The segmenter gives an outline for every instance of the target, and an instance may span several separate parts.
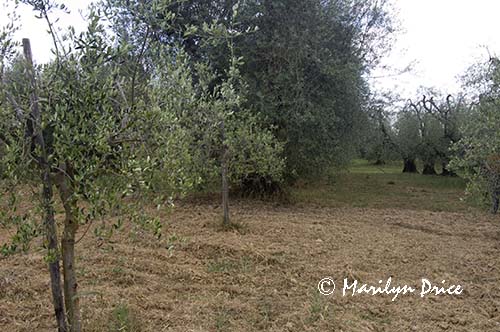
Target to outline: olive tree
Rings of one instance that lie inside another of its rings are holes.
[[[257,176],[271,183],[280,183],[285,161],[282,157],[283,145],[276,140],[270,129],[265,127],[261,118],[249,110],[246,105],[247,85],[241,76],[239,68],[243,65],[243,58],[236,56],[234,48],[234,39],[243,33],[233,23],[238,14],[238,5],[234,5],[232,13],[232,19],[227,27],[220,24],[204,25],[202,29],[206,37],[204,42],[214,46],[224,42],[229,50],[228,58],[229,66],[223,73],[215,71],[210,62],[201,62],[194,64],[193,69],[196,76],[196,82],[192,79],[193,88],[199,96],[188,112],[179,115],[180,120],[184,123],[187,130],[192,133],[193,141],[193,155],[199,156],[196,161],[207,179],[212,175],[220,176],[221,182],[223,217],[223,224],[227,226],[230,222],[229,213],[229,189],[230,183],[242,183],[249,177]]]
[[[415,103],[410,99],[408,103],[408,111],[412,113],[418,125],[419,131],[419,143],[416,149],[419,158],[423,164],[422,174],[427,175],[436,175],[435,165],[439,157],[446,153],[446,148],[442,146],[443,129],[439,120],[430,113],[428,113],[425,104],[426,99],[424,95],[424,99]]]
[[[205,159],[218,170],[221,177],[222,205],[223,209],[223,225],[229,225],[228,196],[230,182],[239,182],[247,177],[257,174],[271,182],[280,182],[284,164],[282,156],[281,158],[282,145],[276,140],[271,132],[263,126],[258,117],[248,112],[243,106],[245,99],[243,91],[244,84],[239,77],[238,59],[233,58],[229,69],[228,78],[220,85],[211,90],[203,89],[206,97],[202,103],[200,111],[204,118],[205,127],[193,128],[195,133],[202,135],[203,139],[197,142],[198,149],[213,151],[211,155],[205,155]],[[207,151],[200,151],[205,154]]]
[[[394,127],[395,127],[395,136],[394,140],[398,152],[402,158],[404,164],[403,169],[403,173],[417,173],[416,160],[418,156],[418,150],[421,143],[420,128],[418,119],[414,113],[410,112],[400,112],[397,117]]]
[[[442,169],[441,175],[448,176],[453,176],[457,174],[450,170],[448,165],[453,153],[451,146],[457,142],[461,137],[460,127],[463,120],[465,107],[464,100],[464,96],[461,94],[454,96],[450,94],[444,98],[438,93],[430,91],[430,97],[424,95],[420,102],[426,113],[425,118],[430,122],[428,131],[429,135],[428,140],[431,144],[433,150],[433,154],[438,158],[441,163]]]
[[[450,95],[443,101],[435,101],[435,97],[439,98],[439,94],[431,89],[425,89],[426,95],[416,101],[410,99],[398,117],[396,123],[397,133],[395,143],[396,149],[400,154],[405,162],[405,170],[412,169],[416,171],[415,160],[417,158],[422,162],[423,166],[422,174],[429,175],[437,175],[435,166],[438,161],[442,163],[442,175],[453,175],[448,168],[448,163],[452,156],[451,145],[460,138],[459,125],[463,118],[462,99],[460,98],[455,99]],[[429,99],[428,94],[434,94]]]
[[[78,35],[72,30],[63,38],[58,38],[49,15],[56,8],[64,8],[51,0],[27,1],[48,24],[54,43],[55,60],[51,63],[37,68],[33,64],[29,40],[23,40],[25,84],[28,88],[15,91],[3,89],[0,111],[0,129],[4,151],[0,160],[5,178],[2,185],[14,195],[19,187],[31,187],[39,204],[43,227],[26,228],[21,224],[13,243],[2,248],[4,253],[16,250],[19,241],[36,234],[33,228],[40,229],[45,235],[53,301],[59,331],[81,331],[78,285],[75,271],[77,262],[75,249],[76,235],[81,223],[90,222],[103,215],[121,201],[123,196],[148,186],[152,171],[167,170],[175,175],[180,187],[187,186],[190,182],[180,169],[183,164],[179,160],[185,157],[183,140],[184,134],[172,112],[153,94],[158,91],[148,87],[149,96],[130,105],[121,86],[120,63],[114,60],[126,51],[126,45],[114,45],[101,21],[97,11],[90,10],[88,30]],[[56,199],[53,193],[57,193],[64,210],[62,238],[58,243],[58,224],[55,218]],[[19,101],[29,99],[29,109]],[[161,224],[153,223],[158,235]],[[62,259],[62,283],[59,263]],[[19,91],[26,91],[29,96],[20,95]],[[14,205],[9,213],[15,215]],[[3,88],[8,86],[2,78]],[[158,77],[154,84],[161,84]],[[175,79],[171,74],[168,79]]]
[[[248,85],[243,79],[240,70],[248,59],[238,56],[236,50],[236,41],[255,31],[242,24],[239,19],[242,9],[239,2],[223,4],[216,2],[202,2],[195,5],[190,2],[179,3],[168,0],[153,2],[111,0],[101,4],[109,18],[114,24],[113,29],[121,34],[121,40],[128,39],[132,48],[131,55],[144,53],[148,66],[149,75],[156,76],[155,69],[158,63],[158,55],[166,50],[177,51],[177,63],[181,64],[186,72],[192,73],[184,77],[184,81],[189,83],[182,86],[162,87],[164,93],[173,94],[181,90],[193,97],[189,99],[175,98],[184,104],[176,114],[183,128],[189,132],[191,137],[190,148],[191,162],[186,166],[195,174],[201,184],[213,182],[216,178],[221,180],[222,204],[225,224],[229,224],[228,201],[228,192],[231,183],[244,183],[251,178],[263,179],[268,183],[280,183],[283,166],[283,145],[276,141],[272,132],[273,126],[265,125],[267,119],[254,112],[248,99]],[[220,17],[211,19],[212,14]],[[161,66],[170,67],[167,62]]]

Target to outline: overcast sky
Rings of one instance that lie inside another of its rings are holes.
[[[459,89],[456,77],[475,61],[488,58],[488,51],[493,54],[500,54],[500,0],[392,0],[397,11],[397,16],[402,28],[392,52],[385,57],[383,63],[399,70],[414,62],[412,73],[391,77],[394,71],[376,70],[374,74],[373,85],[384,90],[399,91],[404,97],[413,95],[419,86],[434,87],[440,88],[444,93],[455,92]],[[19,39],[26,37],[30,38],[35,59],[39,63],[47,61],[50,57],[51,42],[46,32],[47,28],[43,21],[34,18],[34,12],[21,4],[18,12],[21,16],[22,29],[18,34]],[[61,15],[57,25],[63,29],[72,24],[78,30],[83,29],[85,25],[79,10],[85,8],[90,0],[64,2],[71,11],[71,15]],[[5,24],[5,9],[0,7],[0,26]],[[8,1],[0,0],[4,6]]]
[[[384,59],[384,63],[402,69],[410,63],[415,62],[413,71],[408,74],[391,78],[375,79],[379,86],[400,92],[405,96],[411,95],[420,86],[440,88],[444,93],[457,92],[460,86],[457,80],[457,76],[464,72],[471,64],[477,61],[488,59],[488,52],[500,55],[500,4],[500,0],[393,0],[398,11],[397,15],[404,31],[400,34],[392,52]],[[392,73],[384,71],[377,71],[373,76],[386,76]]]

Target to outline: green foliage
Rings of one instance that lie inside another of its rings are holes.
[[[244,37],[238,43],[238,50],[248,58],[242,72],[250,87],[249,99],[256,112],[264,115],[275,128],[274,133],[280,141],[284,142],[288,176],[319,176],[333,164],[346,163],[356,144],[358,124],[362,116],[364,97],[368,91],[362,76],[367,68],[366,59],[361,55],[372,41],[367,37],[364,45],[357,44],[363,19],[357,9],[366,8],[364,20],[375,13],[371,3],[351,2],[321,2],[310,1],[256,1],[246,6],[245,26],[258,26],[258,32]],[[383,38],[387,22],[382,19],[373,21],[373,29],[381,28],[379,36]],[[383,4],[379,13],[378,18],[383,18]],[[374,31],[369,28],[364,31]]]
[[[196,126],[192,128],[195,134],[203,138],[196,142],[202,154],[202,160],[208,160],[208,164],[219,168],[222,155],[222,147],[227,147],[229,158],[228,162],[230,179],[236,181],[249,174],[257,174],[270,177],[276,181],[280,181],[284,162],[281,158],[282,145],[277,142],[271,132],[263,127],[259,118],[244,108],[245,94],[245,85],[241,80],[238,68],[238,59],[233,59],[228,75],[228,79],[219,85],[209,88],[209,84],[214,77],[207,77],[207,67],[198,66],[199,72],[206,72],[200,76],[200,85],[202,89],[202,100],[198,114],[202,116],[203,126]],[[196,121],[198,116],[194,115]]]
[[[3,81],[3,77],[5,66],[7,62],[13,59],[17,54],[17,48],[19,45],[13,38],[15,33],[19,30],[19,26],[17,24],[19,17],[15,12],[15,10],[9,11],[8,9],[8,5],[13,3],[3,3],[2,6],[5,11],[8,22],[4,25],[0,26],[0,81]],[[14,9],[17,8],[17,3],[16,3]]]
[[[500,195],[500,114],[498,110],[500,106],[500,61],[496,58],[492,58],[489,62],[472,67],[467,74],[466,84],[473,89],[474,95],[470,96],[472,100],[472,107],[463,126],[463,138],[453,146],[457,154],[452,161],[452,167],[468,180],[468,192],[470,198],[484,205],[490,202]]]
[[[146,35],[170,46],[183,48],[189,58],[195,84],[207,77],[193,68],[209,63],[211,71],[217,74],[205,83],[208,90],[212,92],[231,80],[234,59],[244,58],[237,66],[247,90],[236,92],[245,97],[241,102],[244,109],[258,120],[246,115],[238,121],[258,122],[261,129],[272,133],[283,146],[286,175],[290,178],[297,176],[316,176],[330,168],[332,164],[346,164],[359,139],[358,131],[368,90],[365,75],[376,62],[383,50],[387,49],[393,27],[386,1],[279,1],[243,1],[235,2],[226,0],[208,1],[196,0],[178,1],[131,1],[115,0],[107,2],[115,30],[121,32],[138,52]],[[156,53],[146,50],[145,54],[152,62]],[[229,30],[231,43],[227,43]]]
[[[408,165],[413,164],[417,158],[424,164],[424,174],[435,174],[434,165],[439,161],[443,170],[442,175],[454,175],[447,167],[452,155],[451,145],[459,140],[461,136],[459,128],[464,119],[465,109],[463,95],[459,94],[455,96],[449,95],[445,98],[434,89],[426,89],[421,87],[418,91],[423,97],[415,101],[410,99],[400,111],[396,114],[394,124],[391,114],[398,104],[398,98],[388,93],[370,99],[370,116],[364,128],[365,141],[361,150],[363,156],[378,161],[384,161],[384,158],[393,158],[397,155],[405,161]]]
[[[114,308],[111,317],[109,324],[109,332],[116,332],[120,331],[127,332],[137,332],[141,331],[140,323],[133,311],[125,304],[120,304]]]
[[[9,220],[2,220],[1,223],[7,225],[16,227],[16,232],[11,238],[10,243],[4,243],[0,249],[0,253],[5,256],[21,251],[25,252],[30,249],[30,244],[31,240],[37,237],[41,232],[40,225],[35,221],[29,219],[25,216],[21,217],[19,216],[9,218]]]
[[[3,199],[0,203],[0,228],[11,230],[10,242],[3,243],[0,249],[1,255],[8,255],[29,250],[32,240],[43,234],[43,230],[39,221],[33,218],[37,211],[36,209],[32,210],[20,209],[19,206],[23,203],[14,192],[10,191],[9,187],[16,184],[16,180],[6,178],[0,181],[0,195]],[[25,190],[24,197],[27,199],[38,199],[30,195],[30,190]]]
[[[88,30],[78,36],[71,30],[64,38],[70,46],[59,48],[67,50],[58,57],[56,61],[37,69],[39,103],[42,114],[41,129],[45,138],[48,155],[48,162],[55,176],[61,175],[69,180],[74,190],[72,197],[75,202],[84,201],[88,203],[74,211],[80,222],[89,222],[109,212],[126,196],[136,194],[141,191],[158,188],[155,181],[161,173],[164,188],[168,192],[162,192],[159,199],[165,201],[175,193],[183,193],[193,186],[194,181],[182,166],[189,159],[185,136],[189,135],[179,125],[175,114],[182,105],[169,105],[167,101],[175,97],[171,89],[165,94],[160,88],[164,83],[173,87],[185,84],[182,80],[186,75],[163,75],[151,80],[143,89],[144,93],[137,97],[134,105],[130,105],[123,90],[121,65],[119,61],[128,50],[127,44],[114,45],[103,25],[98,12],[94,10],[90,13]],[[14,105],[4,98],[0,109],[1,131],[4,135],[4,146],[0,161],[3,174],[10,182],[13,192],[16,184],[37,183],[40,177],[33,156],[41,152],[37,150],[27,153],[32,143],[25,137],[30,121],[19,121],[28,118],[29,102],[18,103]],[[10,66],[6,81],[6,90],[18,100],[29,100],[30,90],[24,77],[24,61],[19,61]],[[171,63],[170,68],[159,68],[158,72],[173,69],[179,71],[168,53],[159,58],[159,64]],[[144,223],[156,233],[160,237],[158,222]],[[16,115],[16,105],[20,108],[22,118]],[[192,95],[183,94],[182,98],[192,98]],[[188,70],[184,67],[179,70]]]
[[[126,42],[135,53],[140,52],[141,46],[148,44],[143,53],[149,66],[143,67],[152,78],[153,100],[163,108],[162,116],[171,116],[178,120],[180,135],[171,149],[183,147],[183,151],[171,151],[177,156],[182,155],[182,168],[186,174],[190,174],[189,188],[198,188],[212,182],[220,176],[222,149],[227,146],[229,158],[228,163],[230,180],[237,182],[251,172],[280,181],[283,167],[282,144],[278,143],[263,118],[250,111],[247,106],[247,86],[239,70],[244,64],[243,59],[235,54],[234,46],[236,40],[246,33],[239,28],[238,21],[240,11],[238,4],[226,7],[228,16],[212,20],[209,15],[219,15],[212,7],[222,5],[218,2],[200,3],[195,6],[190,1],[179,3],[166,1],[154,2],[152,7],[118,0],[108,3],[105,7],[118,33],[125,31],[120,37],[120,42]],[[214,56],[210,53],[217,49],[224,51]],[[158,55],[173,54],[170,60]],[[156,140],[160,146],[166,147],[161,140]],[[195,16],[198,11],[208,16]],[[132,26],[139,29],[131,31]],[[140,35],[144,38],[138,43]],[[201,57],[205,51],[208,56]]]
[[[393,109],[398,100],[397,96],[387,92],[380,94],[374,94],[370,96],[367,107],[368,111],[366,117],[362,123],[362,131],[359,152],[361,157],[375,162],[375,164],[380,165],[392,160],[398,160],[401,158],[399,149],[396,140],[396,136],[395,129],[392,123],[393,122],[391,108]]]
[[[363,141],[360,149],[361,157],[371,160],[378,164],[383,163],[389,160],[392,160],[391,151],[392,153],[391,147],[386,143],[386,139],[383,133],[379,130],[377,126],[370,126],[366,128],[365,127],[364,138],[367,139]]]
[[[395,124],[396,135],[395,140],[399,151],[404,159],[416,159],[418,154],[418,150],[421,143],[420,129],[419,122],[417,117],[415,113],[409,112],[402,112],[398,114],[398,117]]]
[[[434,169],[434,165],[441,152],[446,153],[447,147],[439,145],[442,143],[441,139],[443,136],[443,129],[439,121],[430,114],[424,114],[419,118],[420,126],[420,144],[417,152],[420,158],[427,167],[431,167],[432,171]]]

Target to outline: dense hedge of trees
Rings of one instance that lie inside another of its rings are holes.
[[[212,84],[224,79],[230,50],[227,43],[215,41],[203,28],[210,25],[228,26],[239,34],[234,37],[234,54],[243,60],[240,69],[241,75],[247,86],[245,107],[247,111],[263,120],[265,125],[284,146],[285,175],[289,180],[301,176],[319,176],[335,164],[346,162],[355,148],[366,102],[369,91],[366,76],[386,49],[393,26],[386,1],[368,1],[266,0],[237,2],[226,0],[211,1],[191,0],[179,2],[110,0],[107,5],[116,30],[134,48],[132,53],[140,54],[143,46],[155,40],[168,45],[182,45],[189,57],[191,65],[209,60],[216,75]],[[149,61],[153,63],[156,54],[149,52]]]

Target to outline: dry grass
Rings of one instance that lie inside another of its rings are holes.
[[[251,201],[241,201],[233,204],[231,211],[238,226],[226,231],[220,227],[220,211],[217,200],[209,199],[185,202],[170,215],[159,213],[165,225],[163,240],[158,241],[148,234],[128,229],[116,235],[112,243],[101,243],[90,232],[78,246],[78,273],[85,331],[317,331],[500,331],[500,218],[465,209],[460,212],[436,212],[422,207],[409,209],[397,207],[365,208],[349,206],[316,208],[306,204],[283,206]],[[0,331],[55,331],[50,301],[49,281],[42,250],[0,258]],[[388,295],[343,297],[340,289],[344,278],[372,284],[391,276],[395,284],[418,286],[421,278],[425,277],[437,283],[444,279],[451,283],[460,284],[466,289],[461,296],[400,296],[394,303]],[[316,288],[319,280],[327,276],[335,277],[338,289],[331,297],[320,296]],[[6,239],[4,230],[0,229],[0,242]]]
[[[164,224],[164,237],[160,240],[133,227],[115,235],[111,242],[100,242],[90,231],[77,248],[79,259],[77,263],[80,292],[85,331],[144,331],[462,331],[500,331],[500,224],[497,218],[482,213],[461,201],[463,183],[458,179],[401,175],[388,169],[378,171],[363,164],[328,183],[298,187],[293,194],[294,205],[279,205],[246,200],[234,203],[230,208],[236,227],[222,229],[218,198],[207,195],[183,203],[170,215],[145,206],[150,213],[160,217]],[[48,275],[39,244],[29,252],[0,259],[0,331],[56,331],[51,308]],[[393,303],[388,295],[371,296],[364,294],[342,297],[343,278],[373,285],[389,277],[393,277],[393,284],[420,287],[421,277],[439,284],[443,280],[464,286],[465,290],[461,296],[434,296],[402,295]],[[320,295],[316,287],[321,278],[332,276],[338,284],[335,294],[328,297]],[[13,231],[0,228],[0,246]]]

